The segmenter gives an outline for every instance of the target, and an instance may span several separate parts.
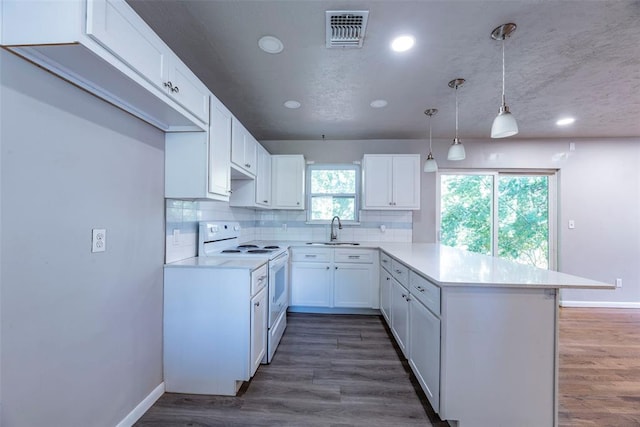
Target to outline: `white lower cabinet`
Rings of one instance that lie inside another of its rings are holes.
[[[379,308],[378,272],[377,251],[370,249],[338,249],[313,247],[315,248],[293,248],[292,252],[291,277],[291,306],[306,307],[339,308]]]
[[[251,369],[250,374],[252,377],[265,356],[267,348],[267,330],[265,326],[268,320],[267,301],[267,287],[265,287],[251,299],[251,318],[250,322],[251,334]]]
[[[396,280],[397,279],[391,278],[391,303],[390,307],[391,315],[391,329],[394,336],[405,357],[408,358],[409,342],[409,299],[410,301],[409,291]]]
[[[409,363],[435,412],[439,412],[440,384],[440,328],[441,320],[416,299],[412,298],[409,302],[409,340],[410,344],[409,355]]]
[[[336,263],[334,267],[334,307],[341,307],[371,308],[373,305],[373,272],[370,264],[358,264]]]
[[[331,306],[332,298],[332,272],[330,263],[318,262],[293,262],[291,268],[291,306],[297,306],[320,307],[327,307]]]

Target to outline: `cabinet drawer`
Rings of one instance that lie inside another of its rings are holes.
[[[292,251],[292,256],[291,258],[293,262],[298,262],[302,261],[307,262],[332,262],[332,257],[333,249],[321,248],[294,248]]]
[[[421,276],[412,271],[410,273],[410,293],[414,296],[436,315],[440,316],[440,288]]]
[[[374,251],[370,250],[336,249],[335,251],[334,258],[335,262],[350,263],[373,263]]]
[[[391,272],[392,268],[392,259],[388,255],[383,252],[380,252],[380,265],[385,268],[388,272]]]
[[[251,295],[254,295],[267,285],[268,281],[267,265],[265,264],[256,270],[252,272],[251,277]]]
[[[392,258],[391,268],[392,267],[391,273],[395,279],[408,289],[409,286],[409,271],[408,267]]]

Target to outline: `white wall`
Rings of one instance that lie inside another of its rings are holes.
[[[558,263],[560,271],[611,283],[617,278],[623,278],[623,288],[610,291],[565,291],[562,296],[564,304],[612,306],[640,306],[640,223],[640,141],[637,137],[626,139],[536,140],[464,140],[468,157],[462,162],[450,162],[445,159],[450,140],[438,140],[434,142],[434,154],[440,168],[559,169],[559,228]],[[261,141],[272,154],[304,154],[307,159],[319,162],[348,162],[361,159],[364,153],[422,153],[425,157],[428,147],[426,140],[374,140],[370,141]],[[436,175],[423,173],[421,184],[421,210],[413,213],[413,242],[435,242],[436,230]],[[569,219],[575,220],[576,228],[569,231],[566,226]],[[576,150],[569,152],[569,142],[574,142]]]
[[[7,52],[1,51],[1,216],[1,360],[2,426],[114,426],[162,382],[162,275],[164,232],[163,169],[163,133]],[[107,252],[91,254],[91,228],[107,228]]]

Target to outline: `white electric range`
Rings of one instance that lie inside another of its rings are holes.
[[[289,257],[287,248],[276,245],[255,243],[239,244],[241,229],[239,222],[211,221],[199,223],[198,248],[198,257],[219,257],[244,259],[259,258],[268,260],[268,321],[267,350],[264,362],[269,364],[273,358],[278,345],[286,328],[286,313],[288,306],[289,285],[288,262]]]

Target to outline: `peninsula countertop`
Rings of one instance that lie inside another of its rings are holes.
[[[555,271],[542,269],[491,256],[474,253],[438,244],[426,243],[397,243],[375,242],[360,242],[358,246],[326,246],[327,248],[354,249],[379,249],[391,256],[438,285],[443,287],[452,286],[471,286],[537,288],[550,288],[615,289],[614,285]],[[299,248],[308,247],[305,242],[289,241],[279,241],[280,244]]]

